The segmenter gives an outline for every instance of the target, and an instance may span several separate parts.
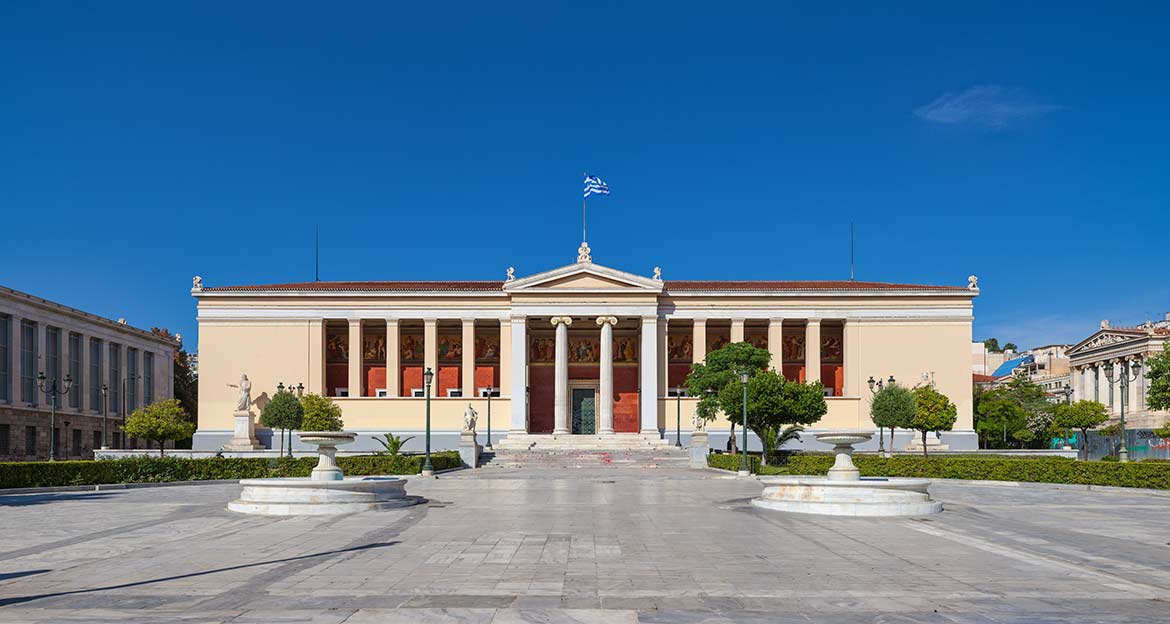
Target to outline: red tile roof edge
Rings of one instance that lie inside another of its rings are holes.
[[[966,287],[875,282],[816,280],[805,281],[695,280],[673,280],[664,282],[664,292],[735,292],[788,291],[792,292],[809,291],[917,291],[970,292]],[[505,281],[334,281],[204,287],[201,292],[215,293],[250,292],[482,292],[501,291]]]

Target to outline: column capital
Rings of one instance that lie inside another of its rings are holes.
[[[598,326],[602,326],[608,324],[612,326],[618,322],[617,318],[613,316],[599,316],[595,321]]]
[[[554,326],[561,324],[565,325],[566,327],[571,326],[572,322],[572,317],[565,316],[563,317],[557,316],[559,317],[551,317],[550,322]]]
[[[385,318],[384,320],[387,325],[396,325],[400,322],[398,318]]]
[[[820,324],[822,319],[820,318],[806,318],[806,323],[819,325]]]

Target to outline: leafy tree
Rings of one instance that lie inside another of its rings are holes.
[[[747,386],[747,426],[762,440],[768,427],[780,430],[783,426],[796,424],[807,425],[817,422],[828,411],[823,394],[823,387],[820,383],[804,384],[789,381],[775,371],[763,370],[750,377]],[[743,400],[742,381],[725,387],[719,393],[720,405],[730,419],[742,418]]]
[[[761,442],[763,447],[762,464],[767,465],[768,457],[775,454],[776,450],[782,448],[784,444],[790,441],[801,439],[800,433],[804,431],[804,427],[798,424],[786,426],[782,431],[774,426],[765,426],[761,433]]]
[[[1098,429],[1098,434],[1105,438],[1109,445],[1111,455],[1118,450],[1118,446],[1116,438],[1119,438],[1121,433],[1120,422]],[[1115,462],[1117,457],[1112,457]]]
[[[1161,427],[1153,429],[1153,433],[1157,436],[1164,439],[1170,439],[1170,420]]]
[[[1026,375],[1021,373],[1016,375],[1003,387],[994,391],[997,397],[1010,401],[1023,410],[1026,421],[1025,426],[1036,435],[1034,439],[1048,434],[1055,406],[1048,398],[1043,388],[1029,379]],[[1009,426],[1009,431],[1015,430]]]
[[[331,398],[309,393],[299,398],[303,413],[303,419],[299,429],[306,431],[341,431],[344,427],[341,408]]]
[[[727,415],[730,422],[731,439],[734,440],[736,423],[740,417],[742,405],[740,371],[747,370],[750,376],[767,368],[772,357],[768,350],[758,348],[746,342],[729,344],[707,354],[703,363],[694,365],[686,380],[689,396],[701,397],[696,407],[697,414],[707,422],[714,420],[720,411]]]
[[[1003,351],[1014,351],[1018,352],[1019,348],[1015,343],[1010,342],[1003,344]]]
[[[992,440],[1000,440],[999,444],[1006,445],[1006,432],[1011,431],[1016,431],[1026,426],[1027,420],[1027,412],[1008,396],[1004,390],[998,389],[983,394],[978,402],[975,411],[975,428],[984,443],[984,448],[992,448]]]
[[[159,445],[160,457],[164,455],[164,441],[174,441],[189,438],[194,434],[195,426],[188,417],[178,399],[168,399],[151,404],[135,410],[123,425],[124,432],[131,437],[156,441]]]
[[[1036,436],[1031,430],[1024,428],[1026,429],[1020,429],[1012,433],[1012,438],[1022,443],[1027,443],[1035,440]]]
[[[915,414],[915,396],[912,391],[894,383],[885,386],[874,394],[871,404],[871,419],[880,429],[879,435],[884,435],[884,429],[888,427],[890,431],[890,452],[894,448],[893,434],[895,428],[910,428]]]
[[[984,340],[983,343],[985,347],[988,351],[997,352],[1001,351],[997,338],[992,337]]]
[[[1150,409],[1170,409],[1170,346],[1166,346],[1162,353],[1147,360],[1146,373],[1149,383],[1147,394],[1147,404]]]
[[[957,408],[946,396],[939,392],[931,385],[914,388],[916,411],[911,423],[911,427],[921,432],[923,451],[925,457],[927,453],[926,441],[928,432],[948,431],[952,429],[957,418]]]
[[[404,444],[415,436],[399,437],[389,433],[379,436],[375,436],[374,440],[384,447],[384,453],[388,455],[395,456],[399,454],[401,449]]]
[[[274,430],[280,429],[282,433],[282,440],[286,431],[300,429],[304,413],[301,403],[293,393],[286,390],[277,392],[265,405],[261,413],[260,421],[262,425]],[[283,456],[283,444],[281,444],[281,453]]]
[[[1087,430],[1098,427],[1109,419],[1106,407],[1097,401],[1081,400],[1074,403],[1058,405],[1055,410],[1052,425],[1053,429],[1061,431],[1076,429],[1081,432],[1081,458],[1087,460]]]

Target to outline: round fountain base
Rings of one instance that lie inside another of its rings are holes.
[[[862,478],[858,480],[835,480],[824,477],[768,477],[759,479],[767,486],[761,496],[750,501],[756,507],[788,512],[837,516],[876,517],[922,516],[942,511],[942,503],[930,499],[928,492],[929,481],[922,479],[894,478]]]
[[[243,487],[240,498],[228,504],[228,509],[239,513],[280,516],[299,515],[332,515],[412,506],[422,501],[420,497],[405,495],[405,479],[390,477],[350,477],[337,480],[317,480],[306,478],[247,479],[239,481]]]

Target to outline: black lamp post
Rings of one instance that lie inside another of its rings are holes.
[[[425,460],[422,469],[422,476],[433,476],[433,468],[431,462],[431,411],[430,407],[431,389],[434,373],[431,368],[427,367],[424,373],[426,408],[425,452]]]
[[[681,394],[682,390],[681,385],[676,385],[676,447],[681,448]]]
[[[1105,364],[1105,375],[1110,384],[1119,382],[1121,390],[1120,425],[1120,439],[1119,462],[1128,462],[1128,454],[1126,442],[1125,419],[1128,397],[1128,387],[1130,383],[1140,378],[1141,363],[1135,361],[1131,362],[1125,359],[1121,364],[1117,377],[1114,376],[1114,366],[1112,362]],[[1134,373],[1131,380],[1130,372]]]
[[[491,432],[491,400],[494,388],[490,385],[486,387],[487,399],[487,438],[486,449],[490,451],[493,450]]]
[[[739,472],[745,475],[750,473],[747,457],[747,427],[746,423],[747,417],[747,409],[749,372],[745,369],[740,374],[740,379],[742,386],[743,395],[742,414],[742,440],[741,463]]]
[[[105,383],[101,385],[100,390],[103,400],[103,412],[102,416],[103,420],[103,426],[102,435],[103,437],[102,448],[106,449],[109,442],[108,433],[108,387]]]
[[[47,395],[50,400],[51,413],[50,426],[50,444],[49,461],[55,461],[57,440],[55,421],[56,412],[58,404],[58,397],[69,393],[72,387],[73,381],[70,375],[66,374],[64,378],[64,385],[63,389],[58,387],[58,382],[56,377],[48,381],[43,372],[39,372],[37,378],[38,386],[41,391]]]
[[[867,382],[872,395],[884,388],[883,380],[879,379],[875,380],[873,376],[870,376]],[[884,444],[884,427],[879,427],[879,453],[885,453]],[[889,385],[893,386],[895,383],[895,378],[891,375],[888,380]],[[893,427],[891,427],[891,453],[893,449]]]

